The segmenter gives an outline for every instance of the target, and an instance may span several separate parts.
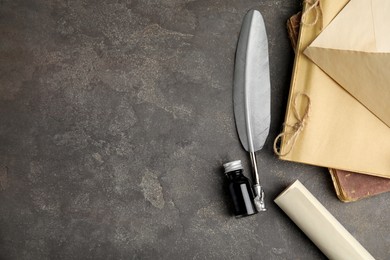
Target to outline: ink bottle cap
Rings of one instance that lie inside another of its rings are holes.
[[[225,170],[225,174],[232,171],[243,169],[241,162],[241,160],[237,160],[235,161],[234,161],[223,164]]]

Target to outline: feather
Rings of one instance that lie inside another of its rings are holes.
[[[256,158],[254,153],[263,147],[269,132],[270,122],[270,80],[268,50],[268,44],[264,21],[259,11],[255,10],[250,10],[246,15],[243,22],[237,46],[235,61],[234,84],[234,112],[237,131],[242,145],[250,154],[254,174],[255,193],[262,193],[257,168]],[[258,199],[262,194],[256,194]],[[259,189],[256,185],[260,187],[260,191],[255,191]]]

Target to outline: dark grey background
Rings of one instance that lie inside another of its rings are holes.
[[[286,19],[301,8],[299,0],[235,1],[176,0],[158,1],[107,0],[103,1],[85,0],[76,1],[58,0],[0,0],[0,259],[323,259],[321,253],[272,201],[289,184],[298,178],[377,259],[388,259],[390,254],[389,193],[351,204],[343,204],[336,197],[327,169],[279,161],[272,151],[272,143],[282,126],[289,87],[293,56],[286,33]],[[232,111],[232,81],[235,47],[242,19],[246,11],[253,6],[262,11],[265,20],[269,39],[272,93],[272,122],[270,135],[263,151],[257,154],[269,211],[251,217],[237,220],[231,215],[221,165],[229,160],[242,159],[249,170],[248,159],[237,138]]]

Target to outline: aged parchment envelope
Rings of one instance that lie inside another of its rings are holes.
[[[390,14],[390,1],[386,0],[352,0],[335,18],[304,52],[308,57],[352,95],[357,99],[373,113],[390,127]]]
[[[350,2],[346,0],[321,0],[322,13],[321,17],[323,26],[319,22],[312,26],[302,24],[299,38],[292,78],[289,98],[285,120],[284,133],[281,143],[280,158],[286,160],[363,173],[390,178],[390,128],[340,85],[302,52],[317,38],[321,31],[325,32],[332,20],[336,21],[338,14],[342,14],[343,8]],[[306,21],[315,21],[318,12],[312,11],[306,13]],[[367,19],[370,17],[349,17],[354,22]],[[352,4],[359,4],[368,0],[351,0]],[[354,25],[345,30],[354,30],[359,25]],[[302,93],[310,97],[310,105],[305,98]],[[309,112],[307,118],[303,117],[309,105]],[[385,8],[388,4],[383,4],[384,12],[390,9]],[[333,66],[338,69],[340,65],[335,62]],[[362,41],[362,46],[366,46],[367,42]],[[349,37],[339,35],[340,39]],[[297,119],[297,112],[302,117]],[[309,5],[305,3],[306,11]],[[386,46],[380,46],[381,50]]]

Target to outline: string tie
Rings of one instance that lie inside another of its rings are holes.
[[[305,0],[304,3],[306,3],[308,6],[305,10],[302,15],[301,23],[304,25],[308,26],[312,26],[316,25],[319,20],[320,22],[320,28],[322,28],[322,9],[320,0]],[[315,12],[315,17],[313,21],[312,22],[308,22],[308,17],[311,12]]]
[[[275,139],[273,148],[275,153],[279,156],[284,156],[291,152],[292,149],[295,144],[299,134],[303,131],[307,121],[309,117],[310,108],[311,106],[311,102],[310,98],[307,94],[303,93],[297,93],[294,98],[293,105],[293,113],[295,118],[297,122],[291,125],[289,124],[284,124],[285,128],[284,132],[280,133]],[[303,97],[307,99],[305,110],[302,116],[297,109],[297,101],[299,97]],[[277,145],[282,138],[288,138],[284,146],[289,148],[283,153],[282,153],[280,148],[278,149]]]

